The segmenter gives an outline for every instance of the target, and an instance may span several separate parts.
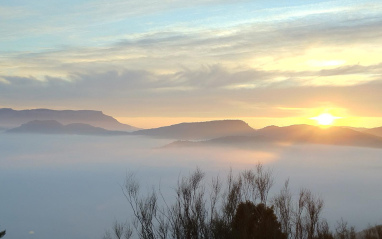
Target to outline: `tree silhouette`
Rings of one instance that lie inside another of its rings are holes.
[[[0,238],[1,238],[6,234],[6,230],[2,231],[0,233]]]
[[[104,239],[128,239],[133,238],[148,239],[261,239],[357,239],[382,239],[382,226],[376,226],[364,231],[363,235],[355,233],[354,227],[348,228],[346,222],[342,221],[338,223],[335,235],[331,232],[327,221],[321,217],[324,202],[320,197],[316,196],[308,189],[301,189],[299,193],[293,197],[287,180],[280,192],[270,199],[268,195],[273,183],[271,171],[265,169],[259,163],[253,170],[245,170],[235,176],[231,170],[227,176],[226,180],[222,180],[218,177],[212,179],[210,183],[206,182],[204,173],[198,168],[188,176],[180,177],[175,188],[175,197],[173,202],[167,202],[161,192],[154,189],[145,196],[140,193],[140,185],[132,173],[128,174],[122,190],[133,212],[132,223],[123,224],[115,222],[112,232],[106,231]]]
[[[287,238],[286,234],[282,233],[281,229],[281,225],[278,221],[273,209],[266,206],[262,203],[256,205],[249,201],[244,203],[240,203],[238,207],[232,223],[233,232],[236,238],[247,239],[285,239]]]

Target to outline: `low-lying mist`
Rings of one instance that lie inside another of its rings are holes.
[[[55,238],[101,238],[105,230],[109,228],[115,220],[124,221],[129,219],[129,208],[121,190],[127,172],[134,172],[141,185],[143,194],[160,185],[163,195],[170,200],[173,196],[173,189],[179,177],[187,175],[199,166],[209,177],[219,175],[223,178],[232,167],[234,172],[254,167],[259,162],[274,172],[275,184],[271,192],[277,192],[288,177],[292,191],[296,194],[300,188],[305,187],[323,198],[325,202],[323,216],[333,225],[342,218],[360,230],[371,224],[382,224],[382,212],[380,208],[382,193],[380,186],[382,168],[381,149],[315,145],[295,145],[249,149],[213,147],[189,148],[160,148],[173,140],[155,139],[138,136],[121,136],[105,137],[66,135],[12,135],[0,133],[0,221],[1,229],[7,229],[7,236],[14,238],[38,238],[42,239]]]

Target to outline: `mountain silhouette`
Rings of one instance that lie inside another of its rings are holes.
[[[59,110],[41,109],[19,110],[15,110],[8,108],[0,108],[0,127],[5,128],[13,128],[34,120],[54,120],[60,123],[65,125],[75,123],[79,123],[88,124],[96,127],[100,127],[105,129],[112,130],[131,131],[138,130],[138,128],[125,124],[122,124],[112,117],[104,114],[100,111],[84,110]]]
[[[182,123],[163,127],[144,130],[139,130],[132,133],[132,134],[137,135],[143,135],[160,138],[166,138],[187,140],[208,139],[216,138],[225,136],[234,135],[244,135],[253,133],[255,130],[249,126],[246,122],[239,120],[221,120],[217,121],[198,122],[186,123]]]
[[[382,137],[382,127],[376,127],[378,128],[374,128],[368,129],[364,131],[363,132],[377,136]]]
[[[76,123],[65,125],[62,124],[57,121],[53,120],[36,120],[23,124],[21,126],[5,131],[8,133],[26,133],[49,134],[67,134],[90,135],[125,135],[129,132],[119,131],[112,131],[104,129],[99,127],[95,127],[87,124],[80,123]]]
[[[279,142],[304,143],[324,144],[337,145],[361,146],[372,147],[382,147],[382,138],[374,136],[357,131],[348,128],[338,127],[331,127],[323,128],[315,126],[307,125],[293,125],[291,126],[283,127],[271,126],[258,130],[258,134]]]
[[[182,147],[191,146],[216,145],[246,147],[257,147],[265,145],[281,145],[304,144],[316,144],[333,145],[382,148],[382,138],[374,135],[353,130],[348,128],[338,127],[330,127],[324,128],[308,125],[294,125],[286,127],[270,126],[258,130],[249,135],[241,136],[230,136],[217,138],[201,142],[179,141],[174,142],[164,147]]]

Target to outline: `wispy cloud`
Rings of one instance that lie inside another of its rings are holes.
[[[118,20],[125,19],[126,17],[146,15],[156,14],[160,12],[169,11],[173,11],[177,9],[181,9],[188,8],[210,5],[214,5],[214,6],[222,4],[233,3],[248,2],[248,0],[216,0],[197,0],[193,1],[181,0],[173,1],[175,0],[165,0],[161,1],[151,0],[134,1],[118,0],[111,2],[109,1],[99,0],[86,3],[78,7],[79,12],[86,12],[94,16],[101,18],[106,18],[113,21]]]
[[[46,51],[4,55],[0,60],[0,74],[4,76],[33,77],[42,81],[45,75],[69,79],[71,74],[76,73],[86,74],[92,72],[122,71],[128,69],[144,70],[151,72],[167,72],[172,73],[179,72],[181,68],[198,69],[204,65],[222,65],[230,69],[235,68],[256,69],[253,71],[275,71],[284,72],[283,77],[288,78],[294,76],[293,72],[307,71],[312,72],[319,72],[319,76],[330,75],[330,68],[338,68],[343,70],[353,66],[379,65],[382,52],[380,44],[382,37],[378,32],[382,32],[382,18],[375,18],[367,21],[359,21],[348,23],[346,19],[341,22],[323,21],[287,21],[282,25],[278,26],[268,23],[256,23],[246,24],[239,27],[220,29],[209,29],[189,31],[160,31],[133,35],[108,46],[94,47],[63,47]],[[330,64],[334,62],[339,62],[338,66]],[[363,79],[369,81],[375,79]]]
[[[6,83],[0,83],[0,100],[5,103],[10,101],[34,105],[59,106],[64,107],[70,102],[81,108],[89,104],[121,111],[128,109],[128,115],[133,114],[153,116],[157,114],[164,116],[172,116],[180,114],[184,116],[213,116],[217,117],[227,115],[234,117],[263,117],[267,116],[284,117],[292,115],[296,112],[280,111],[279,107],[307,108],[325,105],[330,101],[333,106],[351,107],[354,113],[366,116],[382,116],[380,110],[382,83],[382,77],[372,82],[354,85],[334,86],[312,86],[300,84],[292,79],[275,83],[271,80],[282,72],[264,72],[251,70],[230,72],[217,65],[209,67],[204,67],[196,71],[188,70],[181,71],[171,74],[157,74],[145,71],[127,71],[121,72],[111,71],[100,74],[73,74],[70,81],[49,77],[44,81],[28,78],[5,77]],[[251,85],[255,87],[232,88],[232,86]],[[376,71],[381,71],[381,66],[375,66]],[[354,67],[361,71],[361,67]],[[299,74],[308,74],[306,71]]]
[[[141,32],[122,31],[105,38],[100,44],[94,44],[103,34],[92,36],[83,43],[62,45],[44,49],[24,51],[3,51],[0,57],[0,99],[5,105],[30,104],[62,106],[75,103],[82,108],[106,106],[121,110],[129,107],[129,114],[143,115],[160,113],[169,116],[179,114],[186,116],[185,108],[195,116],[207,115],[212,117],[228,114],[247,116],[288,116],[292,112],[280,108],[306,108],[331,103],[345,107],[354,107],[356,112],[379,112],[382,100],[380,95],[382,76],[382,34],[382,5],[377,3],[346,6],[336,6],[326,9],[318,3],[309,8],[297,7],[286,8],[283,16],[269,14],[263,17],[242,18],[219,25],[202,25],[179,22],[158,28],[148,28]],[[159,14],[199,6],[214,6],[215,1],[148,1],[144,4],[128,1],[117,1],[112,4],[105,1],[95,1],[79,6],[67,6],[70,10],[67,16],[73,16],[72,20],[64,21],[61,14],[47,17],[53,22],[42,23],[45,17],[32,23],[40,28],[30,28],[26,33],[33,31],[38,37],[42,34],[51,34],[55,36],[69,35],[75,39],[77,34],[91,33],[93,24],[101,24],[151,14]],[[217,2],[222,5],[234,3],[228,0]],[[23,9],[15,10],[22,19]],[[267,11],[279,12],[282,8]],[[15,26],[22,33],[23,27]],[[94,15],[94,19],[84,19]],[[75,18],[83,13],[83,17]],[[125,29],[121,24],[119,29]]]
[[[9,7],[1,6],[0,7],[0,19],[6,20],[22,18],[28,16],[32,15],[32,11],[31,13],[27,8],[23,7],[7,6]]]

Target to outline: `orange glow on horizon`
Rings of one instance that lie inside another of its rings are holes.
[[[242,120],[246,122],[251,127],[255,129],[260,129],[272,125],[281,127],[300,124],[315,125],[325,126],[324,124],[320,124],[315,118],[323,114],[327,113],[335,117],[331,124],[327,125],[354,127],[365,128],[369,128],[380,127],[382,124],[382,117],[366,117],[350,115],[345,109],[335,108],[312,108],[307,110],[303,113],[292,117],[279,117],[275,116],[265,117],[250,117],[246,116],[232,117],[173,117],[169,116],[165,117],[152,116],[140,117],[115,117],[119,122],[131,125],[136,127],[148,129],[149,128],[154,128],[187,122],[198,122],[229,119]],[[316,115],[316,117],[311,117],[312,115]],[[341,115],[341,117],[337,117],[337,115]]]

